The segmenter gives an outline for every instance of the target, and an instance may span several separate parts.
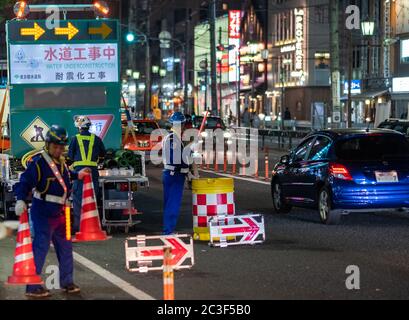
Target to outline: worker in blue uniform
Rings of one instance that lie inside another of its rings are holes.
[[[14,189],[17,200],[15,209],[18,217],[27,209],[26,200],[32,191],[32,205],[30,211],[31,222],[34,231],[33,246],[33,252],[37,275],[41,274],[50,245],[50,240],[54,245],[59,263],[60,279],[60,287],[71,294],[80,292],[80,288],[73,283],[73,254],[71,241],[67,240],[64,209],[70,195],[72,179],[82,179],[91,172],[86,169],[76,173],[69,170],[62,156],[68,141],[67,131],[63,128],[54,124],[46,134],[44,150],[33,158],[26,170],[21,176],[19,182]],[[41,298],[50,296],[50,292],[40,285],[28,285],[26,289],[26,295],[30,297]]]
[[[78,172],[85,168],[91,169],[94,189],[95,194],[98,200],[99,188],[99,183],[98,162],[104,158],[106,153],[105,147],[103,141],[96,135],[90,132],[90,129],[92,124],[88,116],[80,116],[75,119],[74,124],[79,131],[79,133],[72,139],[69,147],[68,156],[69,161],[71,162],[75,172]],[[83,186],[82,181],[76,180],[78,181],[74,181],[73,192],[73,202],[74,216],[73,231],[78,232],[80,228],[82,197]]]
[[[163,218],[164,227],[163,234],[169,235],[174,233],[178,219],[183,195],[184,185],[187,176],[189,172],[189,164],[188,153],[184,152],[184,145],[181,138],[183,133],[186,120],[185,116],[180,112],[176,112],[169,118],[169,122],[172,124],[172,132],[167,135],[163,141],[162,146],[162,152],[164,167],[162,179],[163,179],[164,201],[164,220]]]

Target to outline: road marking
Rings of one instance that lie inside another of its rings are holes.
[[[241,180],[256,183],[266,185],[270,185],[270,182],[265,181],[261,181],[249,178],[241,177],[228,174],[220,173],[208,170],[200,169],[200,171],[217,175],[224,177],[233,178],[239,180]]]
[[[156,299],[144,292],[136,288],[129,283],[123,280],[110,272],[84,257],[74,251],[74,260],[97,274],[103,278],[116,286],[131,296],[139,300],[156,300]]]

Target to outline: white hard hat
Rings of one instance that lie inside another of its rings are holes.
[[[75,122],[74,123],[76,128],[81,129],[88,129],[90,128],[92,124],[91,121],[88,116],[79,116],[75,118]]]

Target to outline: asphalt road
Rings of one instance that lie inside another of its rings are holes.
[[[345,217],[339,226],[325,226],[320,224],[318,213],[310,210],[296,209],[286,216],[273,214],[269,184],[236,179],[235,186],[238,213],[260,213],[265,215],[266,231],[266,243],[251,247],[211,248],[205,243],[194,243],[196,265],[192,269],[175,273],[175,289],[176,299],[195,299],[199,300],[216,299],[394,299],[409,299],[409,217],[404,214],[358,214]],[[135,274],[125,271],[124,234],[119,228],[110,241],[94,244],[75,244],[75,252],[86,258],[149,296],[156,299],[162,299],[162,274],[158,272]],[[143,211],[142,222],[130,234],[157,234],[161,231],[162,203],[161,169],[149,166],[148,170],[151,186],[149,190],[141,190],[137,199],[139,210]],[[122,289],[83,265],[76,262],[76,281],[82,288],[82,294],[68,299],[132,299],[136,298]],[[11,271],[14,242],[9,239],[0,242],[0,283],[4,282]],[[178,229],[179,233],[192,233],[191,192],[186,189]],[[347,277],[346,268],[351,265],[358,266],[360,271],[360,290],[347,290],[345,283]],[[0,299],[24,299],[22,288],[10,288],[0,284]],[[47,264],[56,264],[53,251],[48,257]],[[64,294],[57,292],[52,299],[67,299]],[[215,176],[206,172],[203,176]]]

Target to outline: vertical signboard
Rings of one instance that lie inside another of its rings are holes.
[[[240,48],[241,26],[241,10],[230,10],[229,13],[229,46],[234,46],[234,48],[229,51],[229,82],[238,82],[239,72],[237,72],[237,67],[238,69],[240,65],[239,56]]]

